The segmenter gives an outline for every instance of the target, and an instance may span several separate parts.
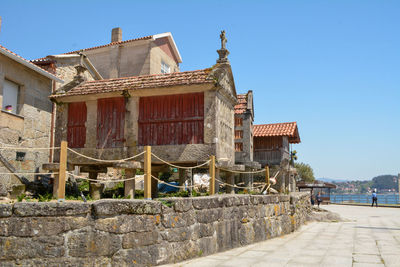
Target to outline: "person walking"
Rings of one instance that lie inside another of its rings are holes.
[[[376,190],[375,188],[372,194],[372,204],[371,206],[372,208],[375,202],[376,206],[377,207],[378,207],[377,202],[377,197]]]
[[[322,192],[319,192],[316,197],[317,203],[319,208],[321,201],[322,203],[321,193]]]

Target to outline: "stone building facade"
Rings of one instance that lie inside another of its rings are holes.
[[[76,72],[74,68],[79,65],[87,65],[85,67],[91,69],[96,73],[97,77],[91,72],[92,76],[96,79],[104,79],[126,77],[155,74],[179,72],[179,64],[182,60],[171,33],[164,33],[133,39],[122,41],[122,31],[119,27],[112,30],[111,43],[104,45],[83,49],[62,54],[49,56],[31,61],[35,64],[47,70],[51,70],[66,82],[70,82],[74,77]],[[86,64],[80,58],[79,54],[83,55],[86,60]],[[87,62],[92,66],[89,68]]]
[[[1,107],[0,116],[0,147],[10,146],[27,147],[37,147],[44,148],[50,146],[51,120],[53,106],[48,97],[51,95],[54,82],[62,82],[62,80],[26,60],[2,46],[0,46],[0,103]],[[39,172],[43,163],[49,160],[49,150],[26,150],[22,149],[11,150],[0,149],[0,173],[13,172]],[[35,177],[32,175],[3,175],[0,175],[0,195],[7,195],[14,185],[26,183]]]

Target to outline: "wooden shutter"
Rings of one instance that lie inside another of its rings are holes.
[[[204,142],[204,93],[192,93],[190,94],[184,94],[163,96],[141,97],[139,103],[139,145],[167,145],[190,144],[198,144]]]
[[[125,99],[122,97],[115,98],[110,98],[98,99],[97,112],[97,148],[111,148],[122,147],[125,141],[124,136],[125,105]]]
[[[67,136],[68,146],[72,148],[83,148],[85,144],[86,136],[86,129],[85,125],[87,118],[87,110],[85,102],[78,102],[74,103],[69,103],[68,108]]]

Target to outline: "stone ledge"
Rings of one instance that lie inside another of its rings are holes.
[[[161,213],[161,202],[149,200],[118,200],[109,199],[105,200],[100,200],[93,203],[93,210],[95,215],[100,216],[108,216],[126,214],[152,214],[152,215]]]
[[[25,217],[30,216],[34,217],[45,216],[68,216],[77,215],[90,214],[91,205],[87,203],[71,202],[32,202],[28,203],[24,202],[25,203],[18,202],[13,205],[13,214],[17,216]]]

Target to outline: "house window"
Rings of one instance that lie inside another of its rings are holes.
[[[166,63],[163,61],[161,63],[161,73],[168,73],[172,72],[170,70],[170,66]]]
[[[235,143],[235,151],[238,152],[242,152],[243,150],[243,143]]]
[[[241,118],[235,117],[235,126],[242,126],[243,124],[243,119]]]
[[[11,113],[17,114],[18,112],[17,106],[18,102],[19,85],[13,82],[6,80],[4,81],[3,92],[3,98],[2,109]]]
[[[243,137],[243,131],[239,130],[236,130],[235,133],[235,139],[242,139]]]

